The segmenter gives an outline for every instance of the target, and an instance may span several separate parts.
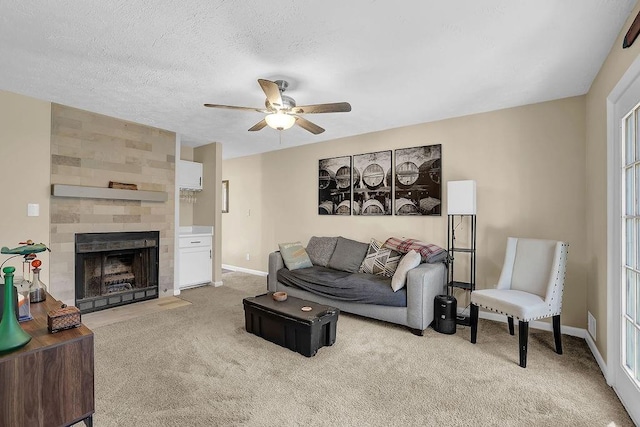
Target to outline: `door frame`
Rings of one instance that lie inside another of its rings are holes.
[[[627,70],[607,98],[607,320],[607,367],[604,373],[608,384],[613,388],[629,414],[635,423],[640,423],[640,407],[632,404],[628,397],[636,393],[640,394],[640,389],[626,379],[620,377],[622,373],[617,367],[621,356],[620,351],[621,341],[620,332],[622,307],[620,307],[621,297],[621,278],[622,254],[620,240],[622,230],[621,226],[622,208],[621,203],[621,160],[622,118],[640,102],[640,57],[638,57]]]

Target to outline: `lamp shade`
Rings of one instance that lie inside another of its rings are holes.
[[[279,130],[285,130],[291,128],[294,124],[296,120],[294,116],[284,113],[277,112],[279,113],[273,113],[266,116],[265,119],[267,123],[271,128]]]
[[[449,181],[447,184],[447,211],[449,215],[465,215],[476,214],[477,210],[476,205],[476,180],[464,180],[462,181]]]

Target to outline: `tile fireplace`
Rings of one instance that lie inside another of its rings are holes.
[[[83,314],[158,297],[159,239],[159,231],[137,232],[85,233],[75,235],[75,304]]]

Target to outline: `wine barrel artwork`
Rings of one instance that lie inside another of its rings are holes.
[[[404,188],[410,187],[415,184],[418,179],[419,175],[419,168],[414,162],[409,161],[401,164],[396,167],[396,183],[399,187]]]
[[[420,211],[421,213],[426,215],[433,211],[436,207],[440,205],[441,201],[438,199],[432,197],[428,197],[426,198],[420,199],[419,204]]]
[[[439,144],[395,150],[395,172],[394,207],[397,215],[441,215],[442,186],[441,181],[441,152],[443,147]]]
[[[332,189],[336,187],[336,180],[335,175],[332,171],[325,169],[319,169],[319,189],[323,190]]]
[[[345,200],[352,200],[352,176],[351,172],[352,160],[351,156],[344,156],[333,158],[319,160],[318,167],[319,186],[318,193],[318,211],[319,215],[344,215],[344,213],[337,211],[336,206]]]
[[[376,189],[382,186],[384,182],[385,174],[383,169],[380,165],[376,163],[372,163],[367,166],[364,170],[362,179],[365,186],[370,189]]]
[[[418,179],[417,184],[422,185],[427,185],[440,184],[441,168],[441,159],[438,158],[429,160],[421,164],[419,168],[419,175]]]
[[[338,189],[344,190],[349,188],[351,184],[351,168],[348,166],[342,166],[337,170],[336,175],[336,185]]]
[[[396,199],[395,204],[396,210],[396,214],[401,215],[418,215],[419,213],[418,209],[414,203],[414,202],[408,199],[404,198],[399,198],[401,199]]]
[[[360,171],[355,167],[354,167],[350,170],[352,170],[352,179],[353,187],[355,188],[360,187],[361,177]]]
[[[322,215],[333,215],[334,213],[334,203],[331,201],[325,201],[319,204],[318,213]]]
[[[348,200],[344,200],[344,201],[340,203],[336,209],[336,214],[339,215],[350,215],[353,209],[354,216],[355,215],[359,214],[360,209],[359,205],[355,202],[352,202]]]
[[[361,208],[360,212],[353,212],[354,215],[392,215],[392,195],[391,188],[393,182],[385,177],[391,176],[392,166],[392,150],[353,155],[353,168],[362,172],[361,181],[361,185],[354,187],[353,199]],[[365,204],[369,209],[365,212],[364,208]],[[372,201],[377,200],[377,205]],[[377,209],[381,207],[380,211]]]
[[[369,199],[364,202],[362,208],[362,215],[381,215],[385,214],[385,210],[382,204],[379,200],[373,199]]]

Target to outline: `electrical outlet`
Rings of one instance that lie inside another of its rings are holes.
[[[590,334],[594,341],[596,341],[596,330],[597,330],[595,317],[589,312],[588,313],[588,333]]]
[[[249,261],[250,259],[250,253],[247,252],[246,255],[246,260]]]

